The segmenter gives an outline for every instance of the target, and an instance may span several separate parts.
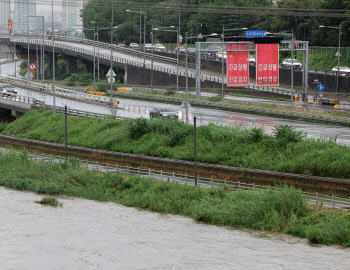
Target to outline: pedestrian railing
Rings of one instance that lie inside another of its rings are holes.
[[[231,191],[238,191],[243,190],[261,192],[272,190],[286,191],[286,186],[280,187],[259,185],[254,183],[246,183],[239,181],[230,181],[226,179],[211,178],[203,177],[197,174],[197,179],[190,175],[160,170],[156,170],[149,168],[134,167],[126,165],[112,164],[94,161],[76,159],[81,164],[79,165],[88,169],[109,173],[118,173],[128,175],[135,175],[141,177],[146,177],[169,182],[194,186],[197,182],[197,187],[210,188],[224,188]],[[310,203],[340,208],[350,208],[350,197],[347,199],[342,197],[338,197],[334,195],[331,196],[323,194],[308,192],[302,192],[305,199]],[[63,163],[66,161],[65,157],[35,153],[31,151],[30,156],[33,160],[48,162]]]

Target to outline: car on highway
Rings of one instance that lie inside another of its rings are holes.
[[[149,114],[151,118],[161,117],[168,118],[178,118],[178,116],[176,112],[170,108],[153,108],[150,112],[150,114]]]
[[[145,44],[145,49],[147,50],[151,50],[153,46],[153,44]]]
[[[166,49],[164,45],[162,44],[155,44],[155,45],[154,49],[158,51],[165,51]]]
[[[17,94],[17,88],[14,86],[10,84],[0,84],[0,93],[3,92],[1,93],[6,93]]]
[[[296,59],[285,59],[282,64],[282,67],[285,68],[291,68],[292,66],[297,69],[301,69],[302,68],[302,64]]]
[[[349,73],[350,72],[350,68],[346,66],[339,66],[339,72],[345,73]],[[332,68],[332,71],[338,71],[338,66],[334,66],[336,67]]]
[[[130,43],[129,47],[133,49],[138,49],[140,47],[138,43]]]

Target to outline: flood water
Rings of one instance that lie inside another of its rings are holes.
[[[326,269],[347,269],[350,264],[350,249],[309,244],[306,240],[279,234],[242,230],[197,223],[191,219],[179,216],[161,214],[126,207],[111,203],[102,203],[83,199],[60,197],[63,207],[54,208],[34,203],[44,196],[32,193],[15,191],[0,187],[0,261],[2,270],[24,269],[82,269],[86,270],[95,269],[177,269]]]

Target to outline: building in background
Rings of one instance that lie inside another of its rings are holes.
[[[37,19],[32,17],[27,17],[30,16],[36,16],[36,4],[35,0],[14,0],[14,16],[13,20],[16,27],[16,33],[27,33],[28,29],[32,30],[36,30],[37,28]]]
[[[82,29],[83,23],[82,24],[81,12],[83,8],[88,1],[86,0],[62,0],[62,30],[65,31],[70,31],[76,29]]]
[[[11,5],[10,0],[0,0],[0,29],[3,30],[7,30],[8,28],[8,24],[10,17],[10,7]]]

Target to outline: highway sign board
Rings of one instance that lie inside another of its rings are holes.
[[[113,84],[115,82],[115,78],[113,77],[108,77],[107,81],[108,79],[108,83]]]
[[[36,68],[36,67],[35,63],[31,63],[29,66],[30,71],[31,70],[35,70]]]
[[[323,84],[318,84],[318,90],[320,91],[324,91],[325,87]]]
[[[263,31],[259,30],[260,31],[245,31],[245,36],[248,37],[262,37],[267,36],[267,31]]]

